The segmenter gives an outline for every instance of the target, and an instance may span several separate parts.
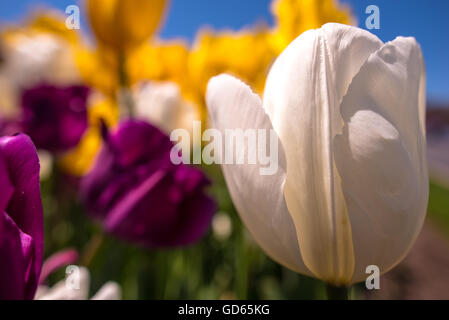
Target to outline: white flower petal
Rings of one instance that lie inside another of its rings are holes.
[[[365,270],[368,265],[376,264],[385,273],[401,260],[409,250],[421,229],[426,212],[428,196],[428,177],[427,168],[424,118],[425,100],[425,74],[421,50],[414,39],[399,37],[372,54],[353,81],[342,103],[341,111],[345,124],[342,135],[336,137],[334,146],[336,163],[341,177],[351,223],[354,246],[356,267],[352,282],[362,281],[366,277]]]
[[[48,286],[44,285],[39,285],[36,292],[34,299],[35,300],[46,300],[44,299],[43,299],[48,293],[50,289]]]
[[[342,130],[342,123],[339,106],[352,80],[371,53],[381,47],[382,43],[378,38],[366,31],[353,27],[337,24],[326,24],[321,29],[307,31],[290,44],[275,62],[269,74],[265,90],[264,107],[272,122],[283,144],[287,161],[287,178],[284,191],[287,204],[295,225],[302,256],[307,267],[320,279],[336,284],[345,284],[350,281],[354,267],[354,262],[351,229],[337,171],[336,172],[332,151],[333,137]]]
[[[52,155],[50,152],[43,150],[38,150],[38,154],[40,166],[40,178],[41,180],[45,180],[49,178],[52,172],[53,166],[53,162],[54,160]]]
[[[138,93],[136,99],[136,111],[138,116],[144,118],[167,133],[176,128],[178,114],[179,114],[182,103],[182,99],[180,91],[177,85],[173,83],[167,82],[165,83],[148,83],[144,85]]]
[[[18,87],[28,87],[40,82],[46,82],[64,85],[76,82],[80,80],[78,69],[75,64],[75,59],[69,44],[63,40],[53,36],[45,34],[41,34],[30,36],[23,34],[19,34],[10,40],[5,42],[5,63],[0,72],[12,83]]]
[[[283,187],[285,180],[285,159],[281,144],[279,142],[279,167],[276,174],[269,176],[261,176],[259,170],[261,165],[222,165],[228,188],[234,203],[245,224],[257,242],[273,259],[295,271],[305,274],[310,275],[302,260],[298,245],[293,222],[287,210],[283,194]],[[262,107],[262,103],[259,97],[253,93],[249,87],[240,81],[228,75],[221,75],[210,80],[207,91],[207,100],[212,126],[220,130],[223,136],[226,129],[272,129],[271,122]]]

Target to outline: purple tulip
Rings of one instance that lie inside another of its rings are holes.
[[[28,136],[21,134],[0,138],[0,273],[0,299],[33,299],[38,283],[42,265],[43,239],[43,214],[40,191],[39,176],[39,161],[35,147]]]
[[[89,88],[83,86],[57,87],[49,85],[38,85],[40,86],[25,90],[22,95],[21,103],[22,107],[22,115],[21,124],[25,133],[29,134],[38,149],[44,149],[48,151],[57,153],[66,151],[76,146],[82,137],[88,125],[87,110],[87,100],[89,93]]]
[[[12,135],[21,131],[22,131],[21,128],[17,122],[17,121],[12,120],[0,117],[0,136]]]
[[[196,241],[208,230],[215,207],[213,200],[204,193],[204,188],[210,183],[200,170],[183,164],[174,166],[170,159],[170,152],[173,144],[167,136],[154,126],[139,120],[128,120],[121,124],[119,128],[112,134],[105,133],[105,143],[93,169],[81,182],[82,197],[95,218],[101,221],[107,231],[126,240],[149,247],[169,247],[187,245]]]

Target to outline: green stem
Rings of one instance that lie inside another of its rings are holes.
[[[349,300],[349,288],[345,287],[338,287],[327,284],[326,283],[326,288],[328,300]]]
[[[248,273],[249,261],[248,253],[249,255],[248,249],[244,235],[244,231],[242,226],[241,226],[236,248],[237,252],[236,267],[236,290],[238,300],[243,300],[247,299],[248,289]]]
[[[94,235],[89,241],[86,246],[81,257],[80,261],[81,265],[88,267],[92,262],[94,258],[97,254],[100,248],[104,241],[104,236],[103,232],[98,234]]]

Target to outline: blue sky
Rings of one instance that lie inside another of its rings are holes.
[[[427,67],[428,87],[428,96],[430,100],[449,102],[449,21],[447,17],[449,13],[449,0],[444,0],[339,0],[343,3],[350,5],[359,23],[359,27],[364,27],[367,15],[364,11],[368,5],[375,4],[381,9],[380,30],[371,31],[385,41],[393,40],[397,35],[414,36],[422,46]],[[160,33],[163,38],[184,38],[191,41],[200,26],[207,25],[217,29],[232,29],[237,30],[243,27],[252,25],[262,20],[271,25],[273,21],[269,8],[271,0],[173,0],[166,22]],[[63,10],[69,5],[79,2],[75,0],[14,0],[14,1],[0,1],[0,21],[16,21],[24,17],[26,13],[39,4],[42,4]]]

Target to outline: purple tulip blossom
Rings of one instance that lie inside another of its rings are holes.
[[[76,146],[79,142],[88,126],[87,107],[87,101],[89,94],[89,88],[84,86],[57,87],[50,85],[41,85],[25,90],[22,94],[21,102],[22,110],[22,115],[20,123],[24,132],[30,136],[38,149],[42,149],[56,153],[66,151]]]
[[[12,135],[22,131],[19,125],[16,121],[9,119],[1,117],[0,118],[0,136]]]
[[[163,132],[146,122],[138,120],[127,120],[113,133],[105,133],[105,144],[97,159],[93,170],[81,182],[82,197],[95,218],[101,221],[107,231],[126,240],[149,247],[169,247],[187,245],[196,241],[208,230],[215,207],[213,200],[204,193],[204,188],[210,183],[200,170],[183,164],[175,166],[170,159],[170,154],[173,144]]]
[[[39,161],[35,147],[28,136],[19,133],[19,135],[0,137],[0,273],[0,299],[33,299],[37,287],[42,266],[43,240],[43,212],[40,192],[39,175]]]

